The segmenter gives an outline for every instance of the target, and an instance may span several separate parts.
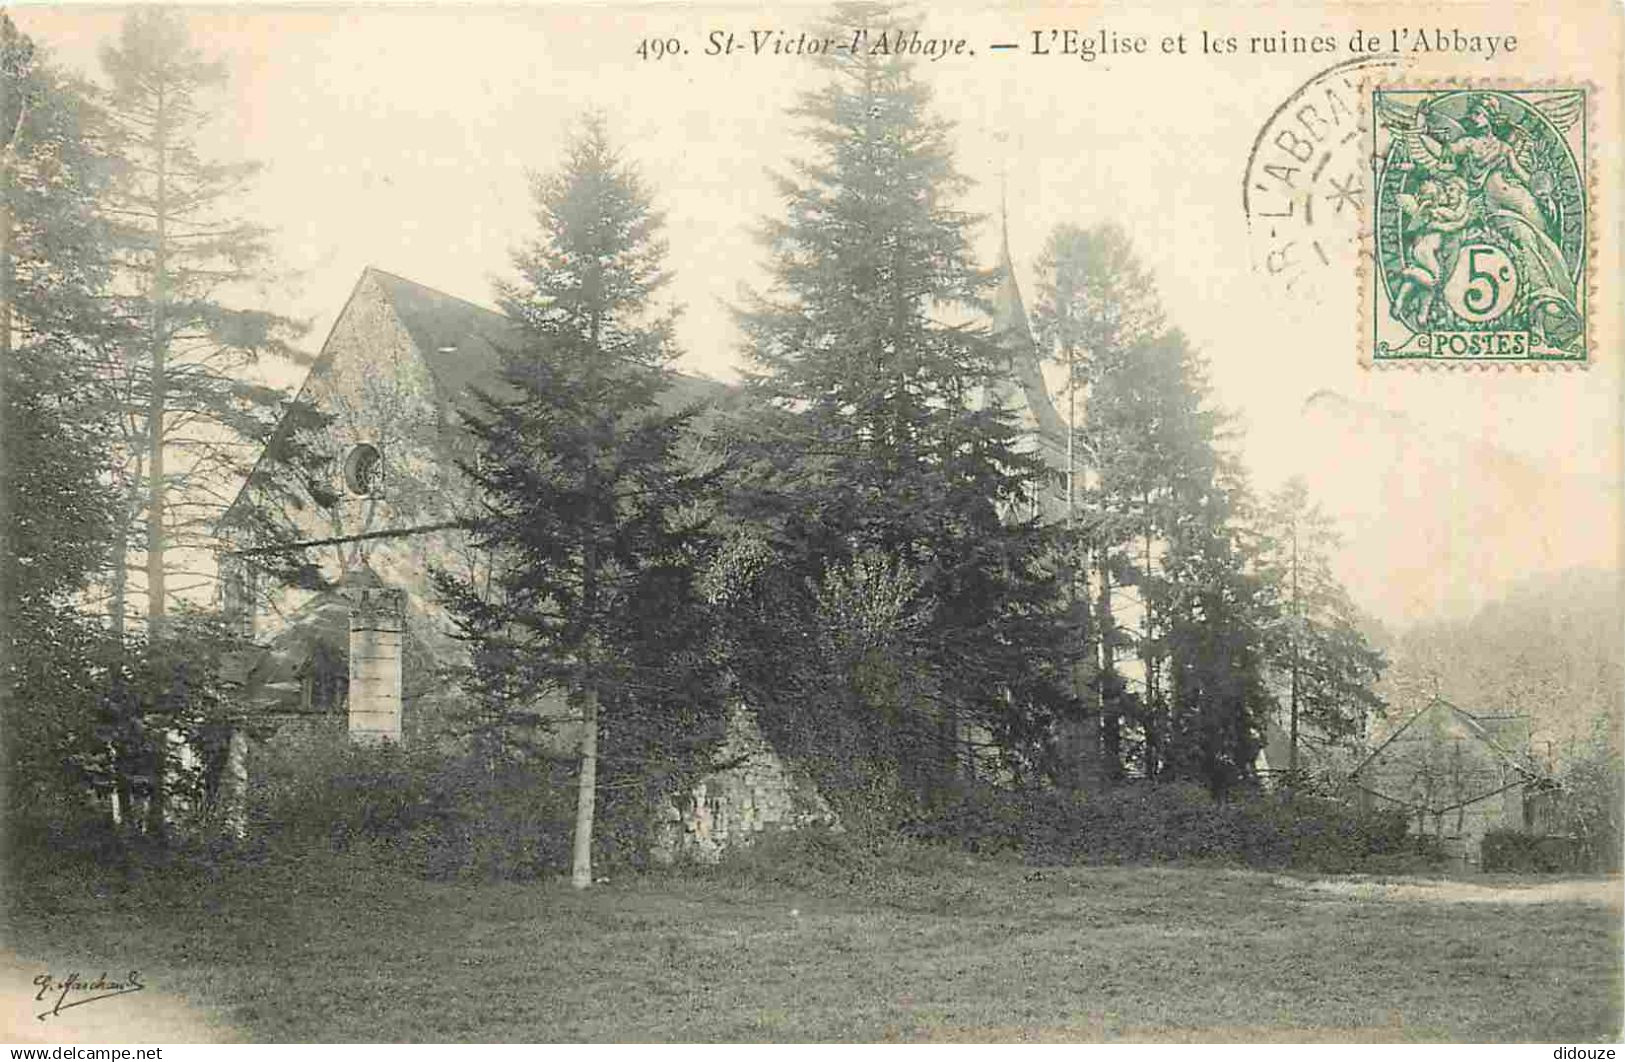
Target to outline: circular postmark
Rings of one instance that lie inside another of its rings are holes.
[[[1326,290],[1352,289],[1360,252],[1362,200],[1368,194],[1375,169],[1367,110],[1362,105],[1363,84],[1373,71],[1400,65],[1394,57],[1351,58],[1319,72],[1286,98],[1260,129],[1249,154],[1242,190],[1242,204],[1247,219],[1254,268],[1299,310],[1313,310]]]

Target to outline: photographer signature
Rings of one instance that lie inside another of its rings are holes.
[[[37,1018],[42,1021],[65,1010],[112,997],[140,991],[146,988],[138,971],[132,970],[121,979],[110,979],[105,972],[99,977],[89,980],[82,979],[77,973],[70,973],[64,978],[59,979],[49,973],[40,974],[32,981],[38,990],[35,998],[37,1002],[47,1002],[55,997],[49,1009],[37,1014]]]

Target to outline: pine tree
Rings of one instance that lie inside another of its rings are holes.
[[[1275,621],[1270,624],[1269,668],[1274,684],[1282,689],[1287,708],[1289,750],[1288,777],[1290,785],[1301,779],[1300,750],[1305,739],[1332,746],[1362,737],[1369,717],[1384,706],[1374,688],[1383,670],[1384,658],[1367,643],[1355,606],[1329,567],[1339,540],[1327,516],[1309,500],[1307,488],[1301,479],[1292,479],[1268,499],[1261,513],[1259,569],[1273,600]]]
[[[794,108],[812,152],[777,180],[788,216],[765,224],[772,288],[751,298],[739,314],[753,364],[756,476],[738,495],[773,546],[786,575],[778,589],[802,603],[781,602],[780,616],[832,617],[827,603],[857,584],[883,596],[900,586],[910,587],[909,619],[869,650],[826,704],[841,720],[763,721],[792,737],[805,724],[864,735],[864,750],[891,764],[906,790],[926,797],[959,771],[962,736],[974,729],[1006,747],[1030,730],[1028,713],[1055,699],[1058,587],[1044,563],[1052,537],[1032,520],[1005,520],[1006,512],[1028,513],[1040,468],[1034,455],[1019,453],[1008,415],[975,400],[1004,359],[993,339],[962,321],[985,307],[991,277],[976,267],[969,244],[975,218],[950,206],[968,184],[953,166],[946,125],[930,113],[928,91],[901,57],[860,53],[831,59],[829,82]],[[786,688],[786,659],[746,676],[769,709],[795,713],[798,696]]]
[[[1102,756],[1108,771],[1120,773],[1136,760],[1147,778],[1165,774],[1197,778],[1219,791],[1250,773],[1260,725],[1260,599],[1246,571],[1248,557],[1237,537],[1238,510],[1247,500],[1239,469],[1223,449],[1223,419],[1211,407],[1201,359],[1164,319],[1152,279],[1119,226],[1107,224],[1086,230],[1062,224],[1046,244],[1036,317],[1043,344],[1066,369],[1074,414],[1075,504],[1095,610],[1086,651],[1093,659]],[[1138,656],[1138,677],[1128,674],[1126,650]]]
[[[194,738],[195,713],[171,710],[166,690],[191,681],[170,665],[213,652],[215,635],[189,619],[166,631],[171,605],[209,587],[218,574],[209,559],[217,544],[217,522],[282,416],[283,390],[256,382],[253,371],[263,356],[302,360],[291,344],[303,328],[282,316],[238,302],[270,282],[268,231],[232,216],[258,165],[210,161],[199,148],[215,116],[208,109],[227,78],[225,68],[192,47],[183,15],[168,9],[142,9],[127,15],[117,42],[102,49],[107,150],[118,161],[104,209],[113,268],[110,303],[122,321],[124,340],[107,348],[93,376],[111,412],[110,475],[120,500],[111,569],[109,610],[116,635],[125,631],[132,568],[144,568],[145,621],[118,672],[124,679],[114,691],[121,779],[139,775],[150,783],[145,829],[161,836],[183,800],[171,800],[170,786],[189,787],[180,767],[191,754],[174,755],[174,745]],[[193,580],[175,586],[172,575]]]
[[[1158,707],[1153,609],[1154,581],[1150,554],[1155,528],[1153,502],[1173,455],[1150,438],[1154,429],[1176,421],[1155,416],[1150,405],[1177,392],[1176,380],[1152,380],[1160,363],[1146,355],[1148,342],[1162,333],[1163,317],[1150,273],[1136,260],[1126,234],[1111,224],[1087,230],[1063,224],[1051,234],[1040,260],[1040,286],[1034,315],[1040,342],[1064,368],[1073,435],[1069,443],[1069,518],[1080,523],[1080,595],[1093,598],[1091,621],[1081,627],[1093,675],[1093,696],[1099,711],[1099,751],[1108,775],[1120,775],[1124,763],[1123,728],[1126,717],[1139,713],[1145,720],[1145,744],[1155,746],[1151,715]],[[1132,692],[1119,668],[1117,653],[1136,641],[1117,619],[1117,597],[1124,586],[1138,586],[1143,607],[1138,640],[1145,678],[1139,694]]]
[[[113,161],[98,148],[105,134],[104,116],[95,103],[93,89],[53,68],[31,40],[0,12],[0,63],[6,92],[0,99],[0,191],[0,330],[0,349],[8,353],[49,348],[66,385],[88,358],[89,343],[106,341],[116,328],[99,299],[109,281],[110,263],[105,247],[108,227],[102,208],[114,170]],[[74,397],[83,397],[83,384],[70,388]]]
[[[1162,564],[1165,583],[1164,625],[1168,667],[1167,709],[1160,775],[1202,782],[1218,797],[1253,779],[1272,700],[1264,680],[1271,602],[1253,568],[1243,533],[1250,501],[1239,467],[1232,458],[1215,447],[1207,474],[1188,478],[1176,486],[1170,508],[1175,515]]]
[[[224,86],[227,71],[192,47],[182,15],[167,9],[144,9],[127,16],[118,43],[103,49],[112,148],[123,162],[111,199],[119,303],[133,337],[103,369],[102,377],[120,402],[117,480],[129,492],[129,523],[144,527],[143,546],[131,542],[131,553],[144,554],[146,613],[150,623],[161,623],[174,596],[188,588],[169,585],[170,570],[187,551],[208,548],[217,518],[278,419],[282,390],[256,384],[247,369],[263,356],[298,358],[290,342],[301,331],[295,322],[271,312],[232,304],[229,298],[270,280],[268,230],[230,215],[259,165],[209,161],[200,151],[201,136],[211,122],[210,97]],[[122,563],[114,571],[115,622],[124,620],[125,569]]]
[[[628,785],[631,777],[664,767],[716,738],[721,699],[706,648],[707,624],[693,583],[709,544],[703,511],[716,473],[691,473],[679,460],[678,445],[690,412],[664,413],[655,402],[667,383],[674,315],[657,307],[664,250],[644,183],[612,150],[601,120],[589,120],[558,173],[534,181],[540,239],[514,257],[521,279],[501,289],[501,306],[520,326],[522,341],[506,354],[505,385],[470,422],[481,456],[466,469],[482,489],[483,507],[469,522],[477,544],[491,551],[495,572],[488,586],[437,572],[436,580],[473,650],[469,686],[485,713],[482,732],[488,743],[521,744],[558,719],[547,706],[562,695],[581,732],[572,882],[578,889],[591,885],[593,833],[601,763]]]
[[[1158,633],[1159,568],[1157,562],[1164,545],[1166,505],[1171,483],[1194,455],[1179,431],[1189,424],[1189,398],[1178,346],[1170,346],[1153,279],[1136,257],[1124,231],[1108,223],[1088,230],[1060,225],[1047,242],[1040,264],[1041,282],[1035,316],[1043,344],[1066,370],[1069,404],[1073,410],[1073,509],[1081,524],[1086,586],[1093,588],[1094,621],[1086,649],[1094,663],[1103,762],[1110,774],[1121,774],[1128,758],[1124,727],[1139,722],[1145,773],[1155,775],[1158,719],[1167,710],[1162,685],[1162,643]],[[1136,690],[1120,664],[1120,650],[1137,649],[1141,674]],[[1137,630],[1119,621],[1124,597],[1140,607]]]

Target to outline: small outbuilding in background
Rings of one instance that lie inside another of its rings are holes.
[[[1494,831],[1549,832],[1546,810],[1553,782],[1530,754],[1531,729],[1527,715],[1477,715],[1436,696],[1390,732],[1354,769],[1350,779],[1364,801],[1405,807],[1413,816],[1415,833],[1436,837],[1446,854],[1466,863],[1478,864],[1485,834]]]

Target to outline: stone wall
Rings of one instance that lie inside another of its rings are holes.
[[[747,847],[763,834],[814,826],[840,828],[837,817],[810,780],[784,762],[761,733],[754,711],[741,704],[733,707],[719,760],[736,764],[700,780],[680,807],[675,807],[654,856],[661,862],[687,861],[715,863],[727,849]]]

